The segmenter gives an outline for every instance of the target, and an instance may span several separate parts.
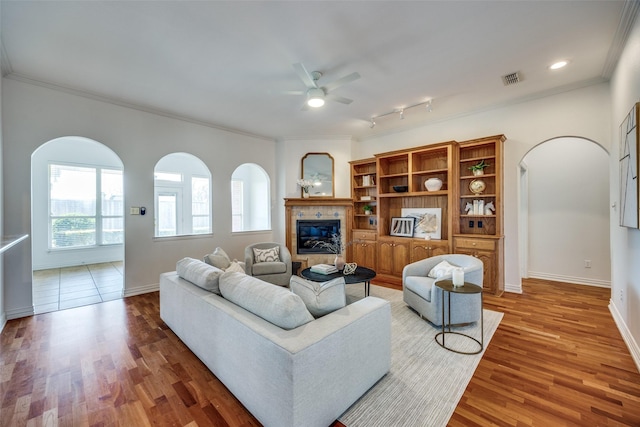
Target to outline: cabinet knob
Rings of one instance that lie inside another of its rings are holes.
[[[476,246],[476,242],[472,242],[472,245],[475,246]]]

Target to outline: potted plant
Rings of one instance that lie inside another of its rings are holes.
[[[367,215],[368,215],[372,214],[373,208],[373,207],[367,204],[363,206],[364,213]]]
[[[469,168],[475,176],[482,175],[484,174],[484,168],[485,168],[491,165],[487,163],[486,163],[484,159],[481,160],[481,161],[476,164],[469,167]]]

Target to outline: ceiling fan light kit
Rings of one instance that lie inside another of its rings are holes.
[[[319,88],[309,89],[307,93],[307,106],[315,108],[322,107],[325,103],[325,94],[323,90]]]
[[[322,77],[322,73],[318,71],[308,72],[302,63],[297,63],[292,65],[299,77],[307,88],[307,100],[302,110],[305,110],[309,107],[316,108],[324,106],[326,100],[334,101],[349,105],[353,100],[332,94],[331,92],[343,85],[351,82],[360,78],[359,73],[355,72],[322,86],[318,85],[318,80]],[[292,94],[297,94],[297,92],[291,91],[285,93]]]

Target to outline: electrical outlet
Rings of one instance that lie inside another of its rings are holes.
[[[477,223],[477,227],[480,228],[484,227],[483,226],[483,222],[479,220]]]
[[[131,207],[130,210],[130,215],[140,215],[140,208],[138,207]]]
[[[470,220],[469,223],[469,228],[474,228],[474,221]]]
[[[587,268],[591,268],[591,260],[584,260],[584,267]]]
[[[624,300],[624,291],[625,290],[621,289],[619,291],[619,298],[620,302],[623,302]]]

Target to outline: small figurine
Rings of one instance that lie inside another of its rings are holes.
[[[494,202],[489,202],[485,205],[484,210],[484,214],[487,215],[492,215],[492,213],[495,213],[495,207],[493,203]]]
[[[465,208],[465,210],[467,214],[471,214],[473,211],[473,204],[469,202],[467,202]]]

